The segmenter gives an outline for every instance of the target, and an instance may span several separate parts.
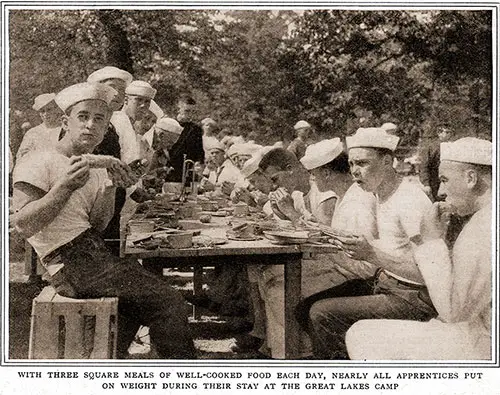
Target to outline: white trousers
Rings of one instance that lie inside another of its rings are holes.
[[[473,326],[466,322],[454,323],[445,323],[436,318],[426,322],[395,320],[380,320],[364,320],[356,322],[348,331],[346,335],[346,343],[350,359],[358,360],[491,360],[491,337]]]

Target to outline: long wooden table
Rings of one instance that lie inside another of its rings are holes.
[[[223,264],[238,265],[263,264],[277,265],[284,264],[284,273],[285,353],[285,359],[297,359],[300,351],[300,332],[298,324],[294,316],[294,310],[301,298],[301,273],[302,259],[310,257],[313,253],[323,253],[335,251],[333,247],[307,244],[296,245],[277,245],[264,238],[253,241],[236,241],[230,240],[225,244],[213,247],[178,249],[162,249],[148,250],[134,246],[131,241],[138,235],[125,235],[122,240],[121,252],[122,256],[133,257],[142,260],[148,269],[161,275],[164,267],[190,266],[194,268],[195,292],[202,290],[195,285],[201,284],[200,279],[204,267]],[[200,229],[202,235],[217,237],[226,237],[226,232],[229,228],[228,222],[232,219],[231,217],[221,218],[214,217],[211,224],[203,224],[195,220],[187,220],[181,221],[182,227],[187,230]]]

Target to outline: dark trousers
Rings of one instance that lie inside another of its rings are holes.
[[[125,188],[116,188],[115,199],[114,214],[105,230],[101,234],[104,239],[110,240],[107,244],[108,248],[114,256],[119,256],[120,252],[120,245],[119,241],[120,237],[120,224],[121,212],[126,200],[126,192]]]
[[[59,295],[76,298],[119,297],[118,344],[118,356],[123,358],[140,325],[144,325],[150,327],[150,336],[161,358],[170,359],[195,359],[195,348],[187,321],[187,306],[182,296],[168,285],[166,281],[143,268],[137,261],[121,259],[111,254],[98,233],[92,230],[88,230],[71,242],[59,248],[43,259],[44,264],[48,266],[62,263],[65,266],[52,276],[51,282]]]
[[[299,307],[298,314],[299,323],[310,335],[313,345],[313,352],[315,357],[321,359],[348,359],[345,343],[345,335],[348,329],[356,322],[363,319],[400,319],[426,321],[438,315],[429,298],[425,287],[417,287],[407,286],[389,277],[379,270],[374,277],[367,279],[358,279],[349,281],[305,299]],[[308,313],[309,317],[304,318],[304,313]]]

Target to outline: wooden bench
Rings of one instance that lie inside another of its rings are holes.
[[[97,299],[76,299],[63,297],[57,294],[51,286],[44,288],[41,292],[33,301],[29,347],[29,359],[116,359],[117,326],[118,310],[118,297],[105,297]]]

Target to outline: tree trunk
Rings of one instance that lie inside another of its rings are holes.
[[[110,46],[106,56],[108,65],[111,65],[127,71],[133,74],[133,64],[131,54],[130,43],[126,34],[119,22],[123,19],[123,13],[119,10],[97,10],[96,13],[99,20],[105,28],[110,44]]]

